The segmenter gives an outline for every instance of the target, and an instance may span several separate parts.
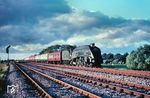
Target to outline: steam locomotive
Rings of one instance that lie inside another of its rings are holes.
[[[71,52],[67,50],[65,50],[58,52],[49,53],[38,55],[36,55],[25,58],[26,61],[44,62],[50,63],[53,64],[64,64],[69,65],[80,66],[97,67],[99,66],[100,67],[102,62],[103,62],[101,54],[101,50],[97,47],[96,48],[95,44],[91,44],[93,45],[88,45],[80,46],[76,48]]]

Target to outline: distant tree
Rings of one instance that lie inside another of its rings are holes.
[[[115,59],[119,59],[120,60],[122,56],[120,53],[116,53],[118,54],[115,54],[113,58]]]
[[[142,46],[137,49],[136,51],[132,51],[127,57],[126,62],[127,66],[129,69],[142,70],[150,70],[150,45],[144,45],[142,48]]]
[[[107,54],[105,53],[103,53],[102,56],[103,60],[107,60],[106,59]]]
[[[126,59],[129,54],[128,53],[124,53],[122,56],[121,60],[123,61],[121,62],[125,64],[126,63]]]
[[[49,46],[48,48],[42,50],[39,54],[49,53],[58,51],[67,50],[71,52],[71,50],[72,52],[74,48],[75,50],[76,46],[68,45],[51,45],[53,46]]]
[[[145,61],[148,65],[150,65],[150,57],[145,60]],[[150,67],[150,66],[147,66],[149,67]]]
[[[111,53],[109,53],[106,57],[106,59],[113,59],[114,55]]]
[[[123,54],[124,57],[126,57],[130,54],[126,52],[126,53]]]
[[[114,55],[115,54],[110,53],[108,54],[104,53],[102,56],[103,60],[103,63],[108,64],[112,63]]]
[[[113,64],[111,63],[116,64],[125,64],[126,62],[126,58],[128,55],[128,53],[123,54],[123,55],[119,53],[115,54],[109,53],[110,54],[104,53],[103,52],[102,56],[104,64]]]
[[[115,54],[113,57],[113,61],[112,62],[113,64],[117,64],[121,61],[122,55],[119,53]]]

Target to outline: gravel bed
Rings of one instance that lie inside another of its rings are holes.
[[[46,74],[48,74],[48,75],[61,80],[68,83],[80,88],[90,92],[97,95],[102,97],[103,98],[135,98],[135,96],[131,96],[124,93],[121,93],[117,91],[112,90],[108,88],[106,88],[99,86],[89,83],[85,83],[80,81],[76,79],[71,79],[73,78],[66,77],[62,75],[60,75],[46,71],[45,70],[33,67],[31,67]]]
[[[100,86],[97,86],[93,84],[87,84],[83,83],[78,80],[67,78],[62,78],[62,80],[71,84],[75,85],[79,87],[83,87],[81,88],[84,89],[98,95],[102,97],[103,98],[135,98],[135,96],[131,96],[124,93],[122,93],[112,90],[108,88],[104,88]]]
[[[150,86],[150,79],[147,79],[135,77],[129,76],[117,75],[105,73],[99,72],[95,72],[82,70],[72,69],[66,68],[54,67],[50,67],[50,66],[47,68],[55,69],[59,70],[72,72],[79,73],[86,75],[90,75],[102,78],[105,78],[113,80],[118,80],[132,83],[137,84],[139,84],[145,86]]]
[[[43,86],[41,87],[45,89],[43,90],[46,90],[52,97],[57,98],[87,98],[85,96],[78,93],[72,90],[67,89],[67,87],[65,87],[59,84],[44,77],[42,77],[38,74],[34,73],[34,75],[32,72],[25,68],[22,69],[25,69],[28,74],[33,77],[34,77],[35,81],[41,85],[39,86]]]
[[[14,65],[10,64],[8,72],[6,76],[5,77],[5,81],[4,79],[5,83],[5,90],[2,96],[0,96],[2,98],[39,98],[39,97],[36,93],[35,89],[30,85],[28,80],[23,76],[21,72],[14,67]],[[13,89],[11,87],[12,85],[16,86],[14,88],[15,91],[13,93]]]
[[[110,85],[117,86],[123,88],[129,89],[135,91],[146,94],[150,94],[150,92],[147,91],[143,89],[138,89],[135,87],[131,87],[127,85],[118,84],[110,82],[99,80],[87,77],[81,76],[80,75],[81,78],[93,80],[99,82],[106,83]]]

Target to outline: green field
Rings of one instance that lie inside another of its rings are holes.
[[[126,65],[124,64],[113,64],[115,65],[107,64],[102,64],[102,67],[107,68],[119,69],[123,70],[124,69],[128,69]]]
[[[0,80],[2,78],[8,67],[6,64],[0,64]]]
[[[8,66],[5,64],[0,64],[0,92],[2,90],[3,82],[3,80],[2,79],[4,74],[7,70]]]

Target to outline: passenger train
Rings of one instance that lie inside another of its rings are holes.
[[[95,44],[91,44],[93,45],[88,45],[80,46],[76,48],[71,52],[72,51],[65,50],[58,52],[49,53],[38,55],[36,55],[25,58],[25,61],[31,61],[40,62],[44,62],[54,64],[63,64],[70,65],[79,66],[96,67],[100,67],[102,62],[103,62],[101,54],[101,50],[97,47],[96,48]]]

